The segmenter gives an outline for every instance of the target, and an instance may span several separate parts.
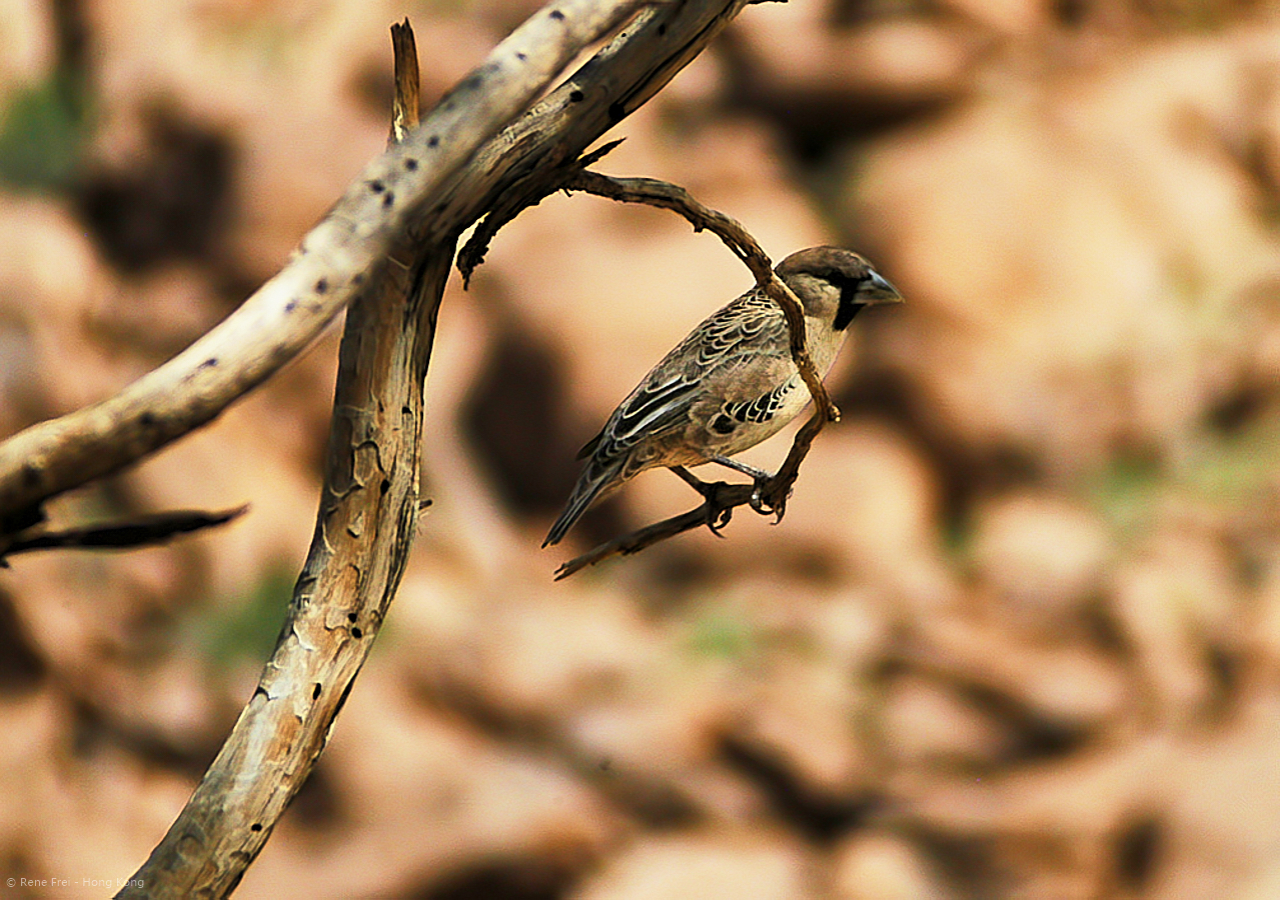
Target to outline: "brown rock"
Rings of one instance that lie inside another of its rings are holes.
[[[805,856],[791,843],[767,833],[752,835],[694,833],[690,835],[642,838],[614,860],[572,897],[576,900],[669,900],[697,897],[707,900],[726,900],[750,897],[754,900],[795,900],[813,896],[807,885]]]
[[[855,836],[842,843],[836,850],[833,863],[833,897],[837,900],[947,900],[958,895],[942,884],[925,856],[918,847],[898,836],[874,832]]]

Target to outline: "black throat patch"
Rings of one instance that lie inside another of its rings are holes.
[[[841,287],[841,295],[833,326],[836,331],[842,331],[847,328],[863,305],[857,301],[859,286],[857,282],[844,282]]]

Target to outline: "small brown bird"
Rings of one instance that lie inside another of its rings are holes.
[[[749,291],[707,318],[661,360],[611,415],[601,432],[578,455],[588,459],[563,512],[553,525],[543,546],[556,544],[594,501],[645,469],[719,463],[759,479],[768,475],[729,458],[773,436],[804,409],[811,399],[789,350],[789,333],[783,311],[759,288]],[[815,247],[793,253],[774,269],[804,305],[807,347],[817,371],[824,377],[834,361],[855,315],[865,306],[902,301],[900,293],[857,253],[834,247]]]

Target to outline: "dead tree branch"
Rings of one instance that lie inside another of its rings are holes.
[[[373,270],[364,290],[352,300],[345,323],[316,534],[278,642],[255,692],[218,755],[172,827],[118,897],[223,897],[231,892],[267,840],[274,825],[311,770],[385,616],[407,558],[419,511],[419,454],[423,384],[430,355],[436,311],[453,255],[453,246],[413,246],[402,236],[388,258]],[[418,86],[414,40],[407,23],[392,28],[396,75],[396,99],[392,120],[392,142],[405,135],[417,120]]]
[[[137,517],[126,522],[92,525],[66,529],[24,531],[14,539],[0,559],[0,566],[8,566],[7,558],[16,554],[45,549],[123,549],[157,545],[176,537],[228,523],[246,512],[249,506],[216,512],[194,511],[174,511]]]
[[[332,318],[366,287],[371,271],[401,237],[425,217],[438,215],[436,235],[453,233],[471,208],[467,202],[440,205],[441,195],[473,161],[479,151],[531,105],[584,47],[610,33],[645,4],[644,0],[557,0],[519,27],[441,101],[421,128],[369,164],[321,223],[306,236],[290,263],[219,325],[179,355],[110,398],[57,419],[39,423],[0,444],[0,522],[52,497],[120,469],[211,420],[308,346]],[[692,4],[722,10],[737,3]],[[511,176],[496,165],[490,177]]]
[[[173,826],[118,897],[225,897],[234,889],[315,763],[385,616],[406,563],[418,516],[423,389],[438,309],[460,233],[504,199],[544,195],[545,180],[659,90],[740,12],[747,0],[686,0],[651,4],[565,83],[523,113],[563,64],[641,5],[637,0],[557,0],[515,31],[414,130],[400,119],[414,104],[402,101],[392,135],[408,134],[369,167],[307,239],[295,259],[224,323],[180,356],[109,401],[26,431],[0,447],[0,522],[30,522],[44,499],[127,464],[215,416],[234,398],[263,380],[301,348],[349,300],[323,487],[314,540],[273,655],[227,741]]]
[[[812,397],[815,410],[797,434],[782,467],[761,486],[723,483],[698,483],[705,500],[698,508],[611,540],[563,564],[556,572],[557,581],[615,555],[630,555],[663,540],[704,525],[717,534],[730,519],[733,508],[746,504],[763,513],[771,513],[780,521],[801,465],[815,438],[828,421],[839,421],[839,409],[832,403],[806,348],[803,306],[791,290],[773,271],[772,263],[753,236],[738,221],[697,201],[682,187],[649,178],[615,178],[585,170],[614,146],[608,145],[577,164],[564,166],[561,188],[586,192],[621,202],[645,204],[678,212],[699,232],[705,230],[717,235],[749,268],[761,288],[780,306],[788,324],[791,355]],[[499,227],[520,211],[509,205],[485,219],[459,256],[465,276],[483,259],[485,249]],[[532,198],[530,206],[542,198]]]

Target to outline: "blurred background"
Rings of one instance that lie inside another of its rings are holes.
[[[1280,885],[1280,17],[1249,0],[795,0],[752,7],[665,91],[611,134],[628,139],[600,169],[672,180],[747,224],[775,259],[818,242],[858,247],[909,297],[906,306],[867,314],[829,382],[846,416],[817,440],[781,526],[741,509],[721,541],[702,531],[553,584],[555,566],[596,541],[695,506],[698,498],[666,472],[648,472],[586,518],[562,548],[537,549],[576,476],[575,452],[651,365],[702,317],[749,286],[749,274],[721,245],[667,213],[580,196],[551,198],[503,230],[468,293],[450,285],[429,378],[425,494],[433,499],[392,614],[316,769],[236,896],[440,900],[873,900],[1272,900]],[[0,79],[0,436],[107,396],[185,347],[267,279],[386,138],[391,86],[388,25],[408,14],[417,30],[426,99],[431,103],[536,6],[523,0],[188,0],[1,0]],[[336,326],[302,359],[208,428],[128,473],[57,500],[50,513],[62,525],[165,509],[253,504],[249,516],[213,534],[127,555],[31,554],[0,575],[0,879],[68,879],[69,885],[4,888],[3,897],[104,897],[141,863],[184,802],[256,684],[312,532],[337,347]],[[772,467],[789,446],[781,436],[746,458]]]

